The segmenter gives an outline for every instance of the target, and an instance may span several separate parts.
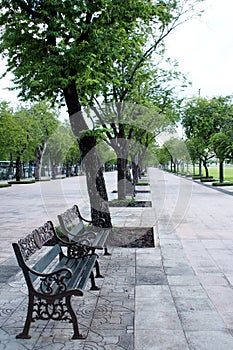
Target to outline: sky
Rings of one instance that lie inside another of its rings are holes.
[[[185,92],[185,96],[190,97],[195,96],[199,94],[203,97],[210,98],[214,96],[224,96],[233,94],[233,22],[232,18],[233,14],[233,0],[206,0],[202,3],[205,11],[201,18],[197,19],[192,19],[178,27],[175,31],[168,36],[166,41],[167,53],[168,56],[177,60],[179,64],[179,70],[183,72],[192,83],[192,87],[189,87]],[[17,93],[3,89],[11,85],[10,80],[11,76],[9,75],[5,78],[0,80],[0,100],[6,100],[14,104],[18,105]],[[4,61],[0,59],[0,76],[4,70]]]
[[[188,88],[185,93],[189,98],[198,95],[208,98],[216,96],[224,96],[233,94],[233,0],[209,0],[203,2],[203,7],[205,11],[200,18],[192,19],[178,27],[174,32],[170,34],[166,41],[167,53],[168,56],[177,60],[179,64],[179,69],[184,73],[192,83],[192,87]]]

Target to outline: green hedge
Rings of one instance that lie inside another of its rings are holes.
[[[217,182],[213,182],[212,185],[215,186],[233,186],[233,182],[229,182],[231,181],[227,182],[222,182],[224,183]]]
[[[210,178],[201,178],[200,181],[203,182],[209,182],[218,181],[212,177],[208,177]]]
[[[0,183],[0,188],[9,187],[12,185],[8,183],[2,183],[1,185]]]
[[[146,186],[150,184],[147,182],[138,182],[134,185],[139,186]]]
[[[37,182],[34,180],[22,180],[18,181],[8,181],[8,184],[12,185],[13,184],[31,184]]]

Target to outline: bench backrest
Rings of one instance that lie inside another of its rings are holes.
[[[64,212],[63,213],[58,215],[58,218],[62,233],[67,236],[69,240],[70,240],[74,239],[75,235],[81,234],[83,233],[85,229],[84,224],[80,216],[79,210],[76,204],[73,207],[68,209]],[[74,231],[75,228],[75,233]]]
[[[19,240],[17,243],[12,243],[13,248],[19,265],[21,267],[28,284],[30,284],[36,280],[38,276],[30,274],[27,263],[30,259],[32,255],[39,251],[43,246],[46,243],[50,240],[55,237],[55,232],[54,227],[51,221],[48,221],[42,226],[34,230],[24,238]],[[54,259],[58,256],[61,251],[59,244],[55,244],[43,257],[39,259],[36,264],[30,268],[38,272],[43,272]]]

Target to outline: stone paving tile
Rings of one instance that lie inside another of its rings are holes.
[[[229,286],[210,285],[206,285],[205,288],[210,298],[221,314],[223,314],[226,312],[233,312],[233,293],[232,286],[228,285]]]
[[[191,310],[193,311],[187,311],[179,312],[179,315],[184,331],[198,331],[202,330],[207,331],[216,331],[223,330],[226,328],[224,323],[222,319],[220,317],[216,310],[202,311],[204,310],[195,311]]]
[[[170,286],[171,292],[174,298],[207,298],[207,294],[201,285],[192,285],[190,286]]]
[[[149,267],[151,266],[146,267],[141,266],[136,268],[136,284],[139,285],[147,285],[145,284],[154,285],[166,285],[167,283],[167,278],[164,272],[163,268],[159,268]]]
[[[215,310],[215,308],[211,301],[207,297],[205,298],[194,298],[187,296],[185,297],[178,297],[174,298],[174,301],[178,312],[193,311],[208,311]]]
[[[158,285],[159,286],[153,285],[148,286],[146,285],[137,285],[135,294],[136,298],[135,317],[135,328],[137,332],[140,330],[148,330],[148,329],[152,331],[156,330],[182,330],[181,324],[168,286]],[[158,304],[153,303],[155,300],[159,300]]]
[[[204,273],[198,274],[198,278],[200,282],[204,287],[204,288],[208,286],[229,286],[229,282],[225,275],[223,273],[219,272],[217,273]]]
[[[184,334],[182,330],[167,330],[154,328],[153,332],[149,329],[137,330],[135,345],[134,350],[163,350],[167,349],[178,350],[188,350],[189,348]]]
[[[226,330],[204,331],[200,330],[198,331],[192,331],[186,332],[186,336],[190,345],[190,349],[195,350],[228,350],[233,349],[233,338],[231,334]]]
[[[167,276],[168,281],[169,285],[174,286],[185,286],[200,285],[199,279],[198,279],[196,275],[192,274],[191,275],[187,274],[189,275],[171,275]]]
[[[230,312],[225,312],[221,314],[221,316],[224,321],[224,324],[225,322],[227,328],[232,331],[232,336],[233,334],[233,311],[228,311]]]
[[[159,302],[153,304],[153,311],[154,313],[161,312],[167,312],[170,310],[175,310],[174,303],[174,302],[170,295],[164,295],[166,296],[162,296],[160,299],[156,299],[154,300],[159,300]],[[135,308],[136,308],[138,313],[139,313],[152,310],[152,302],[150,298],[147,298],[143,299],[136,299],[135,302]]]
[[[145,329],[153,331],[158,329],[159,330],[163,329],[172,330],[182,330],[182,326],[181,326],[179,317],[175,309],[173,311],[170,307],[170,310],[164,311],[157,311],[155,312],[152,306],[150,310],[137,310],[135,314],[135,327],[137,331],[140,330],[145,330]]]

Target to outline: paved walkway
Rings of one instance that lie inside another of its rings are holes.
[[[111,257],[100,256],[100,265],[105,278],[97,281],[101,288],[99,292],[86,291],[83,298],[73,298],[73,304],[77,312],[82,333],[87,335],[86,340],[71,340],[72,328],[70,324],[59,322],[36,322],[31,325],[31,340],[16,340],[15,336],[23,326],[27,304],[27,291],[21,274],[18,270],[10,244],[49,219],[57,223],[56,214],[78,202],[84,216],[89,216],[89,206],[84,177],[65,179],[1,189],[0,266],[0,349],[13,350],[30,349],[99,350],[125,349],[138,350],[165,349],[228,350],[233,348],[233,234],[232,229],[233,205],[232,187],[224,189],[228,194],[192,181],[153,169],[149,169],[150,193],[137,193],[137,200],[152,200],[152,208],[111,208],[113,224],[117,226],[128,226],[155,227],[157,247],[141,249],[112,248]],[[111,190],[116,189],[116,173],[106,173],[106,181],[110,199],[115,197]]]

